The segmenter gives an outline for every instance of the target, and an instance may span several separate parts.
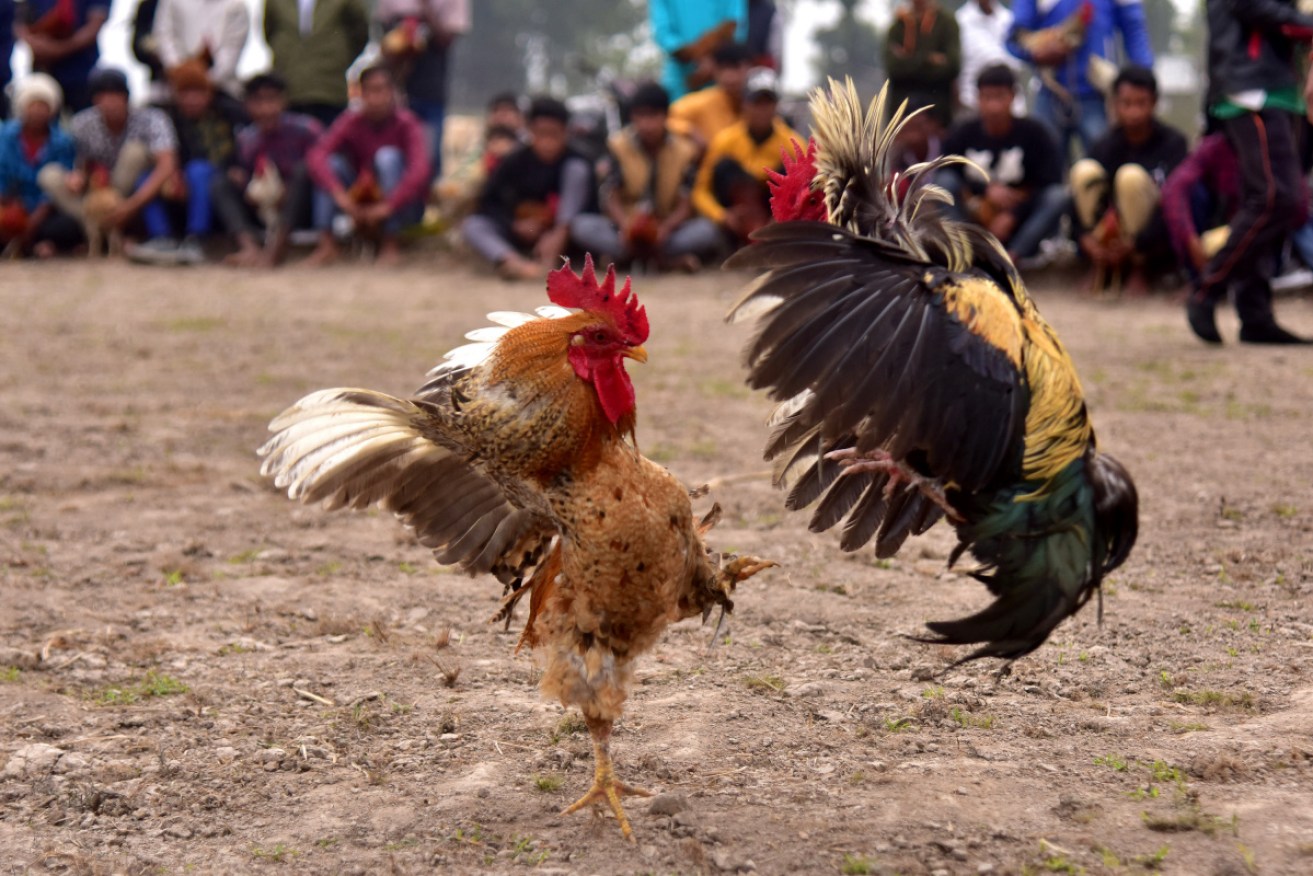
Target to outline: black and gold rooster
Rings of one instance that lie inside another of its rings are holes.
[[[1097,450],[1075,366],[1052,328],[1043,320],[1000,243],[983,228],[947,220],[937,206],[951,195],[929,181],[935,170],[967,159],[951,155],[912,167],[900,179],[890,173],[890,147],[907,117],[905,104],[885,123],[885,91],[864,109],[852,84],[831,83],[813,96],[814,139],[805,155],[787,156],[785,173],[772,176],[774,224],[756,233],[756,243],[735,255],[729,266],[763,270],[730,313],[731,322],[756,318],[760,328],[747,348],[748,382],[779,400],[766,449],[791,511],[815,505],[809,528],[818,532],[840,525],[842,549],[852,551],[874,539],[878,556],[892,556],[910,534],[920,534],[946,515],[960,538],[949,564],[969,550],[981,565],[973,573],[997,599],[970,618],[928,624],[936,643],[982,645],[964,659],[992,656],[1013,660],[1039,647],[1058,624],[1084,606],[1107,573],[1123,563],[1136,540],[1138,498],[1124,466]]]

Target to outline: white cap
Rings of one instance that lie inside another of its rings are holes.
[[[748,71],[745,88],[745,94],[749,97],[763,93],[769,93],[772,97],[779,98],[778,77],[775,71],[767,67],[755,67]]]

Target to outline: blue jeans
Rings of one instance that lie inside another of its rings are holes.
[[[426,129],[431,162],[429,184],[440,176],[442,160],[442,144],[445,116],[445,103],[411,99],[408,106],[420,119]]]
[[[186,236],[203,236],[209,233],[212,227],[212,183],[217,170],[210,162],[203,160],[191,160],[184,165],[183,172],[187,188],[186,221]],[[172,237],[172,226],[166,205],[162,198],[156,198],[142,209],[142,219],[150,238]],[[139,187],[150,174],[146,174],[138,182]]]
[[[399,184],[405,172],[405,159],[400,149],[393,147],[385,147],[378,150],[373,161],[376,178],[385,199],[389,197]],[[418,222],[422,215],[423,205],[421,201],[413,201],[396,210],[383,224],[382,229],[385,234],[395,235],[404,227]],[[323,190],[315,189],[313,210],[314,226],[317,230],[326,231],[331,229],[334,216],[338,211],[331,195]],[[357,173],[341,154],[332,154],[329,159],[333,171],[343,186],[349,187],[354,183]]]
[[[1098,94],[1075,98],[1074,105],[1069,105],[1047,88],[1041,88],[1036,100],[1032,116],[1050,125],[1057,136],[1058,143],[1062,151],[1063,164],[1067,166],[1071,148],[1070,144],[1073,137],[1079,138],[1083,153],[1087,154],[1092,146],[1108,129],[1105,98]]]

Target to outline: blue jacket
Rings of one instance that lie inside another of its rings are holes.
[[[0,196],[8,197],[17,196],[29,214],[48,199],[37,184],[37,176],[40,169],[53,161],[71,170],[74,166],[76,151],[73,139],[57,124],[52,124],[50,137],[37,155],[35,161],[28,161],[20,139],[21,121],[14,119],[0,125]]]
[[[747,39],[747,0],[649,0],[649,10],[653,39],[667,56],[662,81],[672,101],[686,93],[685,77],[692,71],[692,65],[682,64],[671,57],[671,53],[695,40],[704,33],[727,20],[735,20],[738,26],[736,38],[739,42]]]
[[[1056,80],[1077,98],[1098,94],[1097,90],[1087,81],[1088,60],[1092,54],[1121,65],[1128,62],[1152,68],[1154,59],[1143,7],[1140,0],[1016,0],[1012,5],[1014,22],[1007,41],[1008,50],[1023,61],[1032,62],[1031,55],[1015,40],[1019,31],[1035,31],[1061,24],[1088,2],[1094,10],[1084,43],[1066,63],[1055,70]],[[1116,43],[1119,30],[1124,44],[1124,54],[1118,56]]]

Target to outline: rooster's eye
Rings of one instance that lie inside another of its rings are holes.
[[[607,338],[605,333],[600,331],[594,332],[593,339],[598,343],[604,343]]]

